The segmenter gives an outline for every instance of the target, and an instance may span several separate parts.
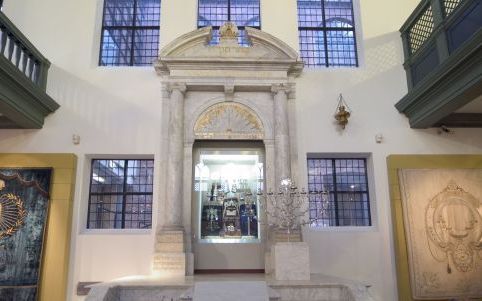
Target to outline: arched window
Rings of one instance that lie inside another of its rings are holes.
[[[153,61],[158,55],[160,20],[160,10],[161,0],[105,0],[104,4],[102,30],[99,63],[102,66],[138,66],[151,65]]]
[[[301,57],[307,66],[358,66],[353,8],[352,0],[298,0],[298,21],[300,52]]]
[[[213,38],[210,44],[218,44],[219,40],[219,29],[225,22],[230,21],[234,22],[238,26],[239,32],[239,40],[242,45],[248,45],[248,41],[246,39],[244,30],[246,26],[253,27],[259,29],[261,28],[260,17],[260,5],[259,0],[199,0],[198,7],[198,28],[209,26],[212,26],[213,30]]]

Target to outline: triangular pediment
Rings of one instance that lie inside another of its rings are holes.
[[[290,73],[299,73],[303,67],[303,63],[299,59],[298,53],[284,42],[277,38],[267,33],[257,29],[246,27],[246,36],[251,45],[247,46],[238,45],[236,38],[234,41],[222,42],[218,45],[208,45],[211,38],[212,31],[211,27],[206,27],[184,34],[167,45],[161,50],[159,58],[155,64],[157,71],[162,74],[170,74],[172,70],[179,69],[199,69],[205,70],[224,68],[243,69],[252,64],[263,65],[265,68],[271,66],[273,70],[285,69]]]

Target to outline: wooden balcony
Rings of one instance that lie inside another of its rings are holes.
[[[56,110],[59,106],[46,92],[47,76],[50,63],[29,41],[14,25],[5,15],[4,13],[0,11],[0,128],[4,129],[9,128],[17,128],[36,129],[42,127],[46,116]]]
[[[408,117],[411,128],[424,128],[435,127],[443,125],[451,127],[482,127],[482,60],[482,0],[422,0],[400,30],[404,49],[405,59],[404,66],[407,74],[408,92],[396,105],[397,109]]]

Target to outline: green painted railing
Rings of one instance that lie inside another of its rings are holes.
[[[21,32],[8,18],[4,13],[0,11],[0,63],[7,65],[13,66],[17,73],[21,74],[44,91],[45,91],[47,82],[48,70],[50,66],[50,63],[40,52]]]
[[[428,75],[440,66],[459,48],[463,48],[472,37],[476,36],[481,29],[482,18],[481,13],[482,8],[481,0],[422,0],[400,29],[404,48],[405,61],[404,66],[406,70],[409,90],[411,90],[422,82],[427,80]]]

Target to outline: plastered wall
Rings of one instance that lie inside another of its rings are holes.
[[[160,157],[161,145],[161,81],[152,67],[97,67],[102,6],[102,0],[67,1],[63,0],[4,0],[4,11],[42,53],[52,62],[48,84],[48,92],[62,107],[55,113],[47,118],[43,130],[0,130],[0,152],[67,152],[76,154],[79,162],[76,182],[69,276],[69,300],[82,300],[74,294],[78,281],[102,281],[129,275],[149,274],[154,243],[155,231],[85,231],[88,194],[89,158],[114,154],[118,157],[129,155]],[[389,154],[449,154],[482,153],[482,129],[457,129],[450,135],[439,135],[435,129],[415,130],[409,128],[407,119],[396,111],[394,104],[407,92],[405,74],[402,66],[403,54],[398,29],[418,3],[418,0],[355,0],[360,68],[307,69],[297,80],[297,101],[289,106],[295,111],[296,125],[291,130],[296,131],[299,165],[296,171],[300,176],[299,183],[306,185],[306,153],[371,153],[370,163],[373,177],[371,187],[373,226],[368,228],[323,229],[307,231],[305,236],[310,245],[312,271],[358,280],[367,284],[376,300],[397,300],[396,276],[386,159]],[[296,0],[261,0],[262,28],[297,49]],[[186,32],[196,28],[197,0],[164,0],[162,4],[161,27],[161,46]],[[333,117],[339,92],[343,95],[353,112],[346,130],[342,132],[335,126]],[[72,145],[72,134],[81,135],[80,145]],[[375,143],[375,135],[380,133],[385,137],[381,144]],[[163,206],[155,201],[154,212],[160,212]],[[153,229],[163,220],[153,219]],[[154,201],[160,193],[158,187],[154,193]],[[155,172],[157,179],[160,172],[157,165]]]

